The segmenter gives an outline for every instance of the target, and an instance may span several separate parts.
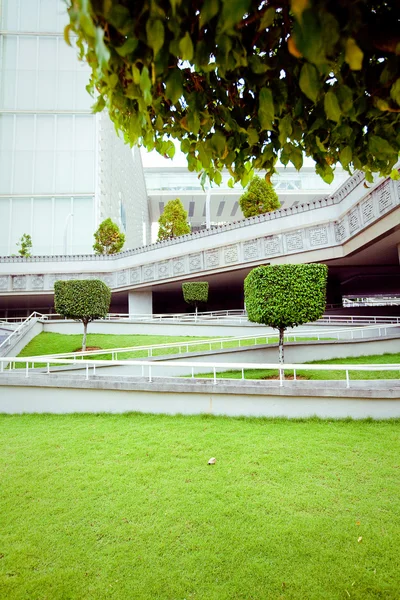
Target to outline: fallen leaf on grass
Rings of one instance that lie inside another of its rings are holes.
[[[360,543],[362,540],[362,536],[360,536],[357,541]]]

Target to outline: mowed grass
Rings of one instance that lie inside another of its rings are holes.
[[[111,599],[160,600],[275,600],[398,599],[400,586],[400,498],[400,422],[287,420],[169,416],[129,414],[125,415],[38,415],[0,416],[0,598],[10,600]],[[218,460],[213,467],[206,464],[211,456]]]
[[[171,344],[177,342],[182,342],[181,353],[188,352],[184,344],[206,339],[212,341],[211,350],[219,350],[225,348],[232,348],[240,346],[237,340],[221,342],[216,338],[210,338],[191,336],[130,335],[88,334],[87,339],[87,347],[97,347],[101,349],[123,348],[137,346],[147,346],[161,344]],[[82,335],[69,335],[47,332],[43,332],[30,341],[17,356],[22,357],[58,354],[78,351],[82,344]],[[118,352],[118,359],[122,360],[133,358],[148,358],[148,350]],[[158,356],[168,354],[176,354],[180,353],[179,347],[153,349],[152,356]],[[249,346],[266,343],[266,337],[262,336],[241,342],[241,346]],[[195,344],[189,347],[189,352],[205,351],[210,349],[209,344]],[[111,353],[97,355],[92,358],[100,360],[111,360]],[[268,338],[268,343],[276,343],[279,339],[272,336]],[[22,368],[26,365],[16,363],[16,368]],[[304,340],[315,340],[318,338],[304,338]],[[43,366],[43,364],[35,364],[36,367]]]
[[[379,364],[400,364],[400,353],[387,353],[377,355],[353,357],[315,361],[310,361],[305,364],[325,364],[329,365],[340,364],[340,365],[347,364],[351,365],[364,364],[378,365]],[[328,370],[312,371],[304,369],[298,369],[295,376],[302,379],[317,380],[339,380],[346,379],[346,375],[344,371],[334,371]],[[400,370],[388,371],[374,371],[351,371],[349,376],[351,380],[395,379],[400,379]],[[276,378],[279,374],[278,370],[258,369],[244,369],[244,379],[265,379]],[[221,372],[216,374],[217,378],[234,379],[242,379],[242,371],[233,370]],[[210,378],[214,377],[214,373],[194,375],[198,378]],[[285,377],[293,378],[293,370],[287,369],[285,372]]]

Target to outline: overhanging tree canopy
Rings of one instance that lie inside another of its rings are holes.
[[[175,150],[172,139],[179,140],[191,171],[203,171],[203,182],[207,175],[218,184],[221,180],[220,169],[228,167],[234,181],[247,185],[255,169],[265,169],[270,177],[278,157],[284,165],[290,161],[298,170],[302,165],[304,153],[316,161],[316,170],[327,183],[334,178],[333,167],[338,161],[346,170],[363,169],[369,181],[373,171],[388,175],[398,159],[400,144],[400,55],[400,3],[378,0],[193,0],[67,0],[71,24],[64,30],[67,41],[72,30],[76,35],[81,58],[86,58],[92,70],[88,90],[98,95],[94,108],[98,112],[106,106],[112,120],[130,144],[138,143],[172,158]]]

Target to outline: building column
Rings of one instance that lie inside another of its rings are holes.
[[[128,309],[129,315],[135,315],[144,314],[151,315],[153,312],[153,307],[152,290],[146,290],[144,291],[130,291],[128,294]]]

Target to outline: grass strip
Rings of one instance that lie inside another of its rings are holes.
[[[400,422],[259,419],[139,415],[98,415],[32,415],[0,416],[0,597],[9,600],[38,599],[147,600],[277,600],[397,599],[399,590],[400,480]],[[215,466],[206,465],[211,456],[217,459]]]

